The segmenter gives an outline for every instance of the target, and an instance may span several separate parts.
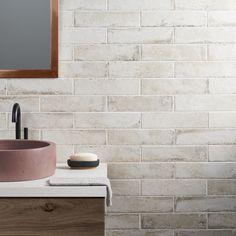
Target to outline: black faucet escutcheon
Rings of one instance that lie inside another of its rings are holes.
[[[17,103],[15,103],[12,109],[12,122],[15,123],[15,138],[17,139],[21,139],[21,112],[20,105]]]

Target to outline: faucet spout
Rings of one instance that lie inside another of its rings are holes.
[[[17,103],[15,103],[12,110],[12,122],[15,123],[15,138],[17,139],[21,139],[21,114],[20,105]]]

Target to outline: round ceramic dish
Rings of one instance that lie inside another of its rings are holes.
[[[69,158],[67,161],[68,166],[72,168],[83,168],[96,167],[98,166],[100,161],[99,162],[99,158],[97,161],[71,161]]]

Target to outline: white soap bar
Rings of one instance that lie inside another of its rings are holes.
[[[92,153],[75,153],[75,154],[70,156],[70,160],[73,161],[97,161],[98,159],[97,155]]]

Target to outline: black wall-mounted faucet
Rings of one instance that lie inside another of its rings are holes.
[[[12,122],[15,123],[15,138],[17,139],[21,139],[21,114],[20,105],[17,103],[15,103],[12,109]]]

